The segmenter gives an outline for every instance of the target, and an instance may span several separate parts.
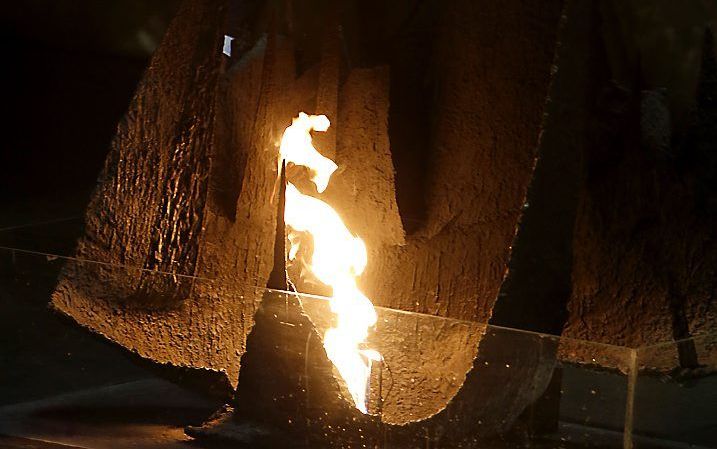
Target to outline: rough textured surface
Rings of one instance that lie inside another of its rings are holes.
[[[426,175],[426,222],[408,237],[405,246],[383,246],[368,266],[363,283],[368,295],[381,305],[455,318],[487,321],[504,277],[511,245],[534,166],[555,47],[560,2],[545,3],[514,1],[500,3],[459,1],[442,6],[436,18],[430,64],[433,87],[431,108],[423,112],[430,115],[429,171]]]
[[[478,345],[486,327],[478,323],[441,318],[420,314],[408,314],[391,309],[379,308],[377,325],[369,338],[369,346],[380,352],[383,358],[382,368],[381,405],[377,404],[378,398],[372,396],[368,409],[374,413],[380,413],[382,422],[401,425],[430,418],[445,408],[461,387],[476,355]],[[301,305],[320,336],[331,326],[332,314],[325,300],[306,297],[301,299]],[[374,393],[380,390],[374,385]],[[372,381],[377,381],[375,372]]]
[[[434,200],[438,216],[429,215],[427,226],[443,226],[450,231],[435,239],[427,239],[425,230],[405,238],[394,196],[394,179],[388,140],[388,73],[383,69],[350,69],[338,95],[338,119],[334,120],[337,161],[340,167],[323,197],[339,211],[352,231],[366,240],[369,250],[369,270],[362,278],[362,285],[374,299],[392,306],[412,310],[423,310],[415,299],[425,294],[411,289],[440,275],[450,284],[462,275],[469,281],[461,295],[441,294],[439,299],[463,309],[469,318],[476,318],[477,282],[480,273],[464,265],[468,256],[477,265],[484,260],[477,238],[492,239],[496,236],[469,235],[441,210],[441,200],[452,203],[456,215],[470,215],[474,191],[456,199],[457,192],[444,188]],[[515,359],[515,354],[506,352],[511,345],[504,336],[493,336],[492,352],[474,362],[482,332],[468,323],[388,312],[371,338],[372,346],[382,352],[386,360],[386,389],[382,391],[381,422],[405,425],[434,418],[437,424],[458,413],[466,424],[484,423],[480,433],[488,436],[507,430],[524,407],[541,393],[544,382],[526,382],[526,378],[548,379],[553,366],[555,348],[521,357],[525,366],[506,369],[506,361]],[[312,357],[303,354],[305,342],[294,334],[299,331],[276,323],[256,328],[253,338],[264,342],[255,350],[265,355],[260,366],[251,347],[244,361],[255,366],[242,371],[239,394],[241,416],[257,418],[256,404],[287,402],[263,414],[274,424],[283,422],[280,410],[285,410],[292,428],[296,420],[292,396],[311,389],[306,380],[294,379],[305,360],[325,360],[319,339],[329,324],[330,316],[325,309],[322,313],[303,303],[317,331],[303,330],[313,336]],[[533,96],[535,109],[526,108],[515,96],[501,103],[506,115],[534,114],[532,132],[528,126],[515,138],[515,131],[501,123],[507,142],[521,141],[524,146],[506,148],[514,164],[523,156],[524,165],[509,165],[505,170],[522,173],[525,184],[510,197],[503,197],[499,192],[506,184],[490,175],[484,183],[491,184],[495,202],[514,200],[514,215],[502,246],[495,240],[492,255],[502,255],[501,270],[491,277],[495,291],[500,285],[515,226],[532,172],[553,54],[558,15],[556,9],[552,26],[533,30],[537,35],[550,28],[543,50],[542,70],[529,74],[542,79],[542,92]],[[498,157],[483,154],[476,142],[459,133],[443,144],[443,164],[435,164],[429,177],[438,186],[442,181],[458,191],[471,187],[477,173],[464,170],[472,163],[486,163],[486,159],[473,160],[478,152],[485,158]],[[494,118],[475,96],[463,107],[468,111],[451,111],[449,103],[460,90],[476,86],[446,86],[449,92],[439,116],[451,118],[471,116],[473,108],[486,111],[485,121],[493,123]],[[318,377],[324,392],[320,396],[333,397],[344,388],[333,369],[322,368]],[[383,270],[386,258],[395,257],[396,251],[405,254],[404,267],[417,274]],[[300,291],[322,291],[298,276],[298,269],[289,271]],[[349,400],[334,401],[317,409],[336,412],[352,406]],[[471,51],[464,49],[454,56],[460,61],[445,70],[459,70]],[[316,141],[326,154],[331,154],[331,136],[323,136]],[[275,346],[282,348],[282,361],[272,361],[266,354]],[[444,251],[448,256],[445,267],[432,265]],[[267,380],[258,366],[273,373],[278,380]],[[485,224],[486,228],[495,229],[506,224],[501,221]],[[477,401],[486,405],[474,411],[468,404]],[[471,83],[488,83],[486,79],[468,77]],[[494,298],[487,298],[483,308],[491,309]],[[406,252],[411,243],[423,252]],[[252,400],[258,390],[269,396]],[[470,370],[471,380],[467,386],[463,382]],[[515,90],[514,80],[504,82]],[[503,394],[494,394],[500,384]],[[450,314],[447,309],[431,312]],[[409,434],[414,428],[401,429]],[[453,15],[442,20],[456,20]]]
[[[573,291],[569,306],[570,315],[563,334],[573,337],[633,347],[687,337],[713,328],[717,315],[714,298],[717,287],[715,283],[717,236],[715,232],[715,144],[717,65],[713,47],[704,52],[693,123],[678,136],[665,137],[652,130],[655,121],[669,122],[665,109],[644,100],[655,95],[642,91],[640,73],[634,73],[634,82],[621,85],[610,83],[611,73],[603,73],[594,110],[591,116],[590,144],[585,147],[585,178],[580,191],[580,204],[575,225]],[[695,349],[687,344],[677,346],[680,366],[693,367],[699,363]],[[664,148],[665,140],[672,141],[670,150]]]
[[[365,292],[376,304],[440,316],[485,321],[489,318],[504,276],[514,233],[534,167],[558,28],[559,8],[530,8],[522,2],[502,6],[500,10],[467,2],[455,4],[439,12],[432,60],[436,89],[433,105],[422,113],[431,116],[431,139],[427,156],[431,162],[425,177],[429,186],[425,224],[405,237],[395,198],[395,182],[388,141],[390,113],[387,75],[378,70],[354,69],[349,74],[340,92],[337,134],[337,161],[340,168],[325,195],[328,203],[334,205],[352,231],[366,240],[370,262],[360,281]],[[384,341],[388,359],[398,359],[393,396],[386,398],[384,421],[401,424],[427,418],[442,410],[457,390],[476,357],[480,335],[468,329],[434,330],[434,334],[406,329],[411,337],[422,341],[414,351],[407,351],[404,358],[396,357],[395,349],[404,345],[383,327],[387,340],[377,331],[376,341]],[[512,421],[535,396],[516,389],[540,390],[549,379],[550,356],[526,361],[525,371],[511,370],[512,388],[488,407],[499,422],[486,424],[493,431]],[[474,400],[487,401],[494,391],[490,383],[476,382]],[[290,272],[300,291],[326,293],[297,279],[295,270]],[[525,378],[545,378],[534,370],[546,362],[547,381],[527,384]],[[454,360],[442,360],[441,346],[461,355]],[[525,320],[540,324],[544,318],[539,308]],[[513,30],[500,39],[491,33],[491,27]],[[414,165],[396,166],[397,171],[414,169]],[[491,70],[483,70],[485,59],[492,61]],[[507,399],[516,406],[505,408]]]
[[[201,222],[201,231],[171,245],[190,249],[195,260],[191,271],[175,264],[160,268],[154,264],[144,265],[132,259],[114,260],[119,251],[114,233],[124,231],[123,226],[115,225],[103,212],[115,207],[117,220],[128,222],[134,217],[143,217],[134,207],[153,203],[154,199],[136,191],[131,200],[111,194],[123,185],[122,180],[105,179],[89,209],[87,232],[90,236],[94,230],[110,233],[107,237],[81,240],[78,251],[80,257],[112,263],[121,263],[174,274],[168,276],[145,271],[69,263],[54,296],[54,306],[87,326],[143,356],[159,362],[224,371],[235,386],[241,357],[259,299],[253,286],[265,285],[272,267],[276,207],[273,199],[276,193],[276,141],[296,110],[304,109],[314,101],[315,73],[309,72],[295,82],[293,74],[293,47],[274,37],[260,42],[216,82],[219,114],[210,109],[194,109],[198,116],[212,123],[217,116],[221,121],[203,143],[200,151],[214,151],[201,164],[165,163],[175,168],[180,165],[187,172],[178,178],[201,179],[206,193],[189,204],[202,210],[203,215],[189,214],[186,204],[178,208],[195,227]],[[147,154],[160,158],[167,153],[177,153],[173,147],[146,148],[142,135],[128,134],[120,130],[113,151],[123,153],[122,160],[141,159]],[[121,247],[133,251],[163,240],[164,231],[178,228],[171,221],[146,228],[146,233],[134,236]],[[165,166],[161,163],[120,173],[120,177],[143,173],[139,181]],[[199,169],[211,170],[215,174],[223,166],[240,178],[214,177],[208,187],[208,174],[197,175]],[[135,103],[164,101],[140,90]],[[163,298],[162,308],[146,306],[145,302]],[[170,219],[161,207],[156,214],[166,221]],[[157,260],[166,260],[167,255],[154,251]],[[184,199],[184,190],[176,188],[176,196]],[[184,18],[181,12],[176,22],[180,24]],[[180,181],[172,177],[172,187]],[[200,150],[190,148],[189,153],[194,154]],[[155,129],[145,124],[146,132]],[[211,136],[215,145],[207,143]],[[157,286],[150,291],[146,285]],[[178,256],[177,263],[185,259]]]
[[[79,322],[145,357],[158,361],[225,370],[236,356],[232,347],[216,351],[212,318],[231,300],[189,294],[195,288],[189,276],[198,274],[201,229],[205,218],[213,129],[216,86],[221,67],[221,54],[216,51],[222,20],[222,6],[211,2],[185,3],[170,27],[162,45],[157,51],[125,118],[120,124],[98,186],[86,214],[85,236],[78,242],[77,257],[120,266],[128,266],[179,274],[185,277],[167,277],[136,269],[113,268],[108,265],[68,263],[53,296],[53,306]]]
[[[341,87],[338,119],[336,125],[339,136],[336,161],[339,167],[327,192],[327,202],[336,204],[336,208],[355,234],[364,239],[369,253],[369,264],[381,256],[380,251],[385,246],[404,245],[405,238],[395,194],[394,168],[392,160],[388,135],[388,116],[389,70],[386,66],[373,69],[353,69]]]
[[[78,244],[76,256],[116,266],[68,262],[53,298],[53,306],[88,327],[148,359],[163,363],[223,371],[234,384],[257,300],[246,287],[267,278],[271,265],[272,242],[256,236],[272,230],[275,211],[269,205],[276,174],[275,163],[261,150],[272,146],[276,110],[266,107],[272,82],[283,72],[250,53],[244,62],[245,70],[228,71],[220,50],[225,9],[217,2],[186,2],[174,20],[138,89],[125,121],[120,125],[98,187],[87,212],[85,234]],[[247,168],[253,177],[233,184],[235,198],[244,214],[231,217],[217,192],[226,186],[220,178],[210,185],[209,178],[225,160],[227,142],[238,154],[233,174]],[[230,115],[223,99],[227,97],[255,114]],[[233,119],[232,140],[226,141],[227,128],[216,121],[216,117]],[[264,206],[251,210],[241,205],[249,202]],[[237,84],[246,84],[247,89],[238,93]],[[241,239],[251,239],[251,246]]]
[[[180,11],[133,102],[126,124],[120,128],[87,218],[86,236],[79,243],[78,256],[113,264],[137,266],[144,270],[69,263],[53,298],[54,306],[84,325],[154,361],[224,371],[234,384],[260,297],[254,287],[265,285],[272,266],[276,205],[276,142],[297,111],[319,112],[318,105],[336,113],[333,132],[317,141],[330,154],[333,142],[340,169],[326,195],[370,249],[370,264],[360,283],[377,304],[448,317],[486,321],[490,314],[505,272],[516,227],[535,162],[561,5],[516,0],[497,6],[487,2],[457,2],[447,7],[431,2],[421,17],[435,16],[430,59],[433,90],[429,111],[428,167],[425,223],[406,237],[395,195],[395,169],[410,177],[412,165],[395,167],[390,148],[390,73],[386,67],[339,69],[336,59],[337,46],[328,42],[316,67],[303,67],[298,79],[292,42],[277,35],[277,19],[269,19],[267,35],[248,45],[240,60],[221,60],[222,9],[209,2],[191,1]],[[387,422],[403,423],[437,414],[459,389],[463,377],[473,365],[480,333],[465,327],[422,328],[414,336],[422,341],[409,351],[396,352],[409,344],[387,329],[385,352],[395,359],[395,387],[386,396]],[[494,414],[493,431],[509,424],[531,398],[512,394],[508,415]],[[474,376],[473,387],[460,403],[490,394],[496,388]],[[507,393],[483,410],[486,415],[503,406]],[[455,356],[445,358],[446,345]],[[525,372],[513,379],[519,384]],[[541,363],[533,360],[530,371]]]

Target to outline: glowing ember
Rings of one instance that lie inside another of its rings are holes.
[[[324,334],[324,349],[344,380],[358,409],[367,414],[366,393],[372,361],[382,359],[378,352],[362,348],[368,335],[368,329],[376,323],[376,313],[371,302],[357,287],[356,278],[361,275],[367,263],[367,254],[364,242],[349,231],[336,211],[326,203],[314,197],[302,194],[290,181],[286,189],[285,222],[290,228],[289,238],[291,245],[288,258],[295,260],[299,249],[299,233],[309,233],[313,239],[313,251],[309,260],[302,260],[318,280],[332,288],[330,302],[331,310],[336,316],[336,325]],[[279,167],[283,161],[308,168],[318,192],[323,192],[337,166],[334,162],[323,156],[314,148],[310,131],[327,131],[330,123],[325,115],[313,116],[301,112],[284,132],[280,146]]]

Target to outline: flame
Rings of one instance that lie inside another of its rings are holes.
[[[290,246],[289,259],[294,260],[297,256],[300,243],[300,233],[309,233],[313,239],[313,251],[309,260],[303,261],[319,281],[331,287],[330,307],[336,318],[335,326],[327,330],[324,336],[324,347],[328,356],[343,378],[357,408],[367,414],[366,392],[371,372],[371,362],[381,360],[381,355],[376,351],[364,348],[369,328],[375,325],[377,318],[375,310],[370,300],[357,287],[356,278],[361,275],[367,263],[367,251],[363,240],[351,233],[335,210],[322,200],[301,193],[290,181],[286,187],[285,222],[291,229],[289,235]],[[285,130],[280,144],[279,167],[283,160],[309,168],[311,179],[320,194],[325,190],[337,166],[332,160],[321,155],[313,145],[310,131],[326,131],[331,124],[325,115],[308,115],[301,112]]]
[[[312,173],[312,180],[320,194],[325,190],[332,174],[337,169],[337,165],[331,160],[321,155],[313,145],[310,130],[325,132],[331,124],[325,115],[310,115],[300,112],[298,117],[294,118],[291,126],[287,127],[282,137],[280,147],[279,168],[283,160],[307,167]]]

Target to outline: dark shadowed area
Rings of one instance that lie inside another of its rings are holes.
[[[69,253],[81,228],[81,216],[105,157],[111,139],[153,51],[158,45],[179,1],[144,2],[140,1],[76,2],[29,1],[4,5],[0,16],[3,57],[2,83],[5,87],[3,97],[6,114],[2,124],[3,142],[0,151],[0,230],[3,246],[15,246],[62,254]],[[46,304],[55,285],[60,263],[37,263],[31,258],[25,264],[3,251],[0,287],[0,405],[33,399],[68,391],[148,376],[145,371],[136,367],[119,351],[51,312]],[[60,219],[22,236],[7,228]]]

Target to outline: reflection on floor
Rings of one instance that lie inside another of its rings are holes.
[[[216,403],[166,381],[155,379],[146,379],[115,385],[105,386],[0,408],[0,436],[0,446],[26,448],[78,447],[97,449],[112,449],[128,447],[147,449],[188,448],[188,439],[182,430],[186,424],[198,424],[218,407]]]

